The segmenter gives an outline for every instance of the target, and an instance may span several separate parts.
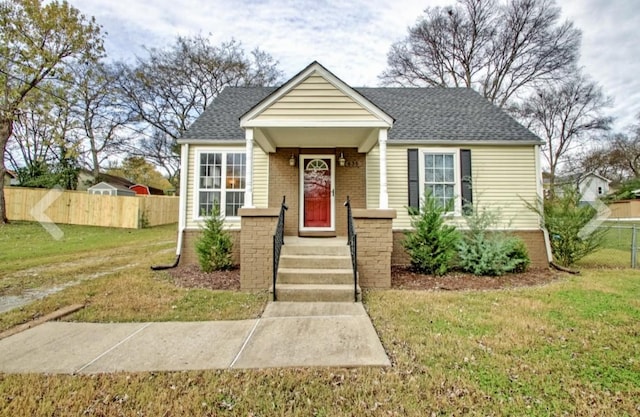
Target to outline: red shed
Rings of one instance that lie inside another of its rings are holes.
[[[129,187],[129,189],[130,189],[136,193],[136,195],[150,195],[150,191],[148,186],[140,184],[136,184]]]

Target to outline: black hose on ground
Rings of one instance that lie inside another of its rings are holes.
[[[564,272],[565,272],[576,275],[580,274],[580,271],[570,269],[559,265],[553,262],[550,262],[550,266],[557,270]]]
[[[151,266],[150,269],[156,271],[161,270],[165,270],[174,268],[178,266],[180,258],[180,255],[177,255],[175,260],[173,264],[171,265],[161,265]]]

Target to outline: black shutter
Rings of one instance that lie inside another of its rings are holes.
[[[472,177],[471,160],[471,150],[467,149],[461,149],[460,152],[461,187],[462,209],[463,214],[470,214],[473,209]]]
[[[408,205],[410,212],[413,210],[419,210],[420,206],[419,174],[418,149],[408,149]]]

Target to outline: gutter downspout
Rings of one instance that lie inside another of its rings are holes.
[[[540,204],[540,208],[544,214],[544,192],[541,163],[541,149],[540,145],[536,145],[534,149],[535,155],[536,184],[536,189],[537,199]],[[548,262],[551,266],[553,263],[553,256],[550,241],[550,237],[548,231],[545,226],[543,215],[539,217],[540,227],[543,233],[546,253]]]
[[[187,214],[187,189],[188,169],[189,143],[182,144],[181,155],[180,187],[179,204],[179,213],[178,232],[176,254],[176,258],[173,264],[169,265],[163,265],[151,266],[151,270],[162,270],[171,269],[177,267],[180,261],[184,232],[186,228]]]

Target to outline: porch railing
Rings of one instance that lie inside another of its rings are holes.
[[[281,250],[284,243],[284,231],[285,215],[285,211],[288,210],[288,206],[285,204],[286,200],[286,196],[283,197],[275,233],[273,236],[273,301],[277,301],[276,284]]]
[[[350,248],[351,259],[354,278],[354,299],[357,303],[358,299],[358,295],[357,288],[358,284],[357,279],[358,279],[357,262],[357,235],[351,209],[350,197],[347,195],[347,200],[344,204],[347,208],[347,226],[348,244]]]

